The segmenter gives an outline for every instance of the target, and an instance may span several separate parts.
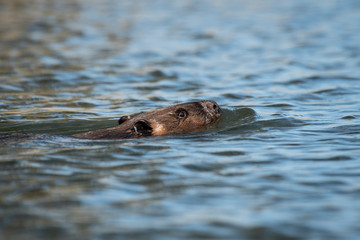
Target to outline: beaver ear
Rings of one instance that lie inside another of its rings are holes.
[[[123,123],[131,118],[130,116],[122,116],[118,121],[118,123],[119,125]]]
[[[153,130],[149,122],[145,120],[142,119],[142,120],[137,121],[134,125],[133,129],[136,134],[140,136],[151,136],[152,134],[152,130]]]

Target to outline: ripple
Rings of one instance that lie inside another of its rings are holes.
[[[289,117],[287,118],[280,118],[265,120],[260,120],[255,123],[260,127],[267,128],[282,128],[287,127],[285,128],[292,127],[297,127],[302,126],[306,124],[304,121],[294,118]]]
[[[289,107],[293,107],[294,105],[286,103],[276,103],[278,104],[273,104],[265,105],[265,107],[271,107],[278,108]]]
[[[351,94],[348,89],[340,88],[325,88],[327,89],[318,90],[311,93],[314,94],[324,94],[332,96],[346,95]]]
[[[228,93],[221,95],[226,98],[234,99],[239,100],[243,99],[252,98],[252,96],[240,94]]]
[[[344,155],[341,155],[337,156],[329,157],[319,158],[315,158],[317,157],[304,159],[302,160],[309,161],[313,161],[317,162],[326,161],[346,161],[353,160],[353,158],[349,156]]]
[[[341,118],[342,119],[347,119],[351,120],[352,119],[356,119],[356,117],[351,115],[348,115]]]
[[[222,115],[218,124],[218,129],[222,130],[220,131],[236,128],[250,123],[254,121],[256,117],[256,113],[253,109],[249,108],[244,108],[230,109],[222,108]]]
[[[220,151],[216,152],[212,152],[209,154],[220,156],[238,156],[245,155],[245,152],[237,151]]]

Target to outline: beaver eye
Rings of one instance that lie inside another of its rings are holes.
[[[188,112],[184,109],[178,109],[176,113],[177,113],[177,118],[182,119],[187,117],[188,116]]]

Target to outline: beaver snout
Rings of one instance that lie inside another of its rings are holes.
[[[220,109],[219,105],[214,101],[208,100],[204,101],[202,101],[200,102],[203,107],[206,111],[213,112],[217,114],[219,114],[221,110]]]
[[[218,104],[214,101],[210,100],[205,100],[207,101],[200,101],[200,105],[201,104],[203,108],[205,113],[206,113],[206,122],[209,123],[210,123],[216,120],[220,117],[221,113],[221,110]]]

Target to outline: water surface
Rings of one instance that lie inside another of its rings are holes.
[[[7,239],[263,239],[357,239],[360,234],[360,45],[360,4],[357,0],[291,1],[194,0],[184,1],[97,1],[41,1],[15,0],[0,2],[0,134],[39,134],[34,136],[2,140],[0,148],[0,238]],[[218,124],[206,132],[186,135],[124,140],[97,141],[75,140],[67,136],[75,133],[114,126],[120,116],[167,106],[178,103],[212,98],[223,108],[223,116]]]

